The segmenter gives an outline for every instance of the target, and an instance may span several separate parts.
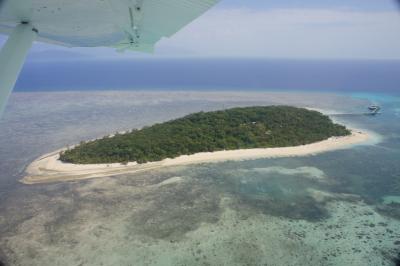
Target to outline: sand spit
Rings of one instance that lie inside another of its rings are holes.
[[[157,162],[138,164],[134,162],[124,165],[119,163],[107,164],[97,164],[83,165],[64,163],[59,160],[59,154],[63,149],[44,155],[37,159],[28,166],[26,170],[26,176],[20,181],[25,184],[34,184],[78,180],[132,173],[140,172],[159,168],[169,166],[188,165],[193,164],[243,160],[263,158],[270,158],[289,157],[314,155],[325,152],[330,151],[349,148],[355,145],[364,144],[371,140],[371,135],[363,131],[357,130],[352,130],[352,135],[341,137],[332,137],[326,140],[315,143],[293,147],[271,148],[247,149],[199,153],[191,155],[186,155],[171,159],[167,159]]]

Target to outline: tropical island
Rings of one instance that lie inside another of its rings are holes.
[[[264,158],[271,158],[314,155],[332,150],[345,149],[367,142],[371,139],[370,135],[360,130],[350,129],[335,123],[327,116],[318,111],[288,106],[258,106],[231,109],[211,112],[202,112],[191,114],[181,118],[126,132],[108,136],[99,139],[83,142],[72,147],[67,147],[42,156],[31,163],[26,169],[26,176],[20,181],[25,184],[32,184],[67,181],[73,181],[94,178],[115,176],[123,174],[129,174],[157,169],[164,167],[206,163]]]
[[[142,163],[158,161],[168,158],[173,158],[183,155],[189,155],[204,152],[211,152],[227,150],[284,147],[304,145],[324,140],[333,137],[346,136],[352,133],[344,126],[333,123],[329,117],[319,112],[306,109],[287,106],[257,106],[231,109],[211,112],[201,112],[188,115],[184,117],[126,133],[87,142],[83,142],[77,146],[62,152],[60,156],[60,160],[67,163],[82,164],[124,163],[133,162]]]

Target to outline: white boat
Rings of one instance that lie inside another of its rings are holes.
[[[368,107],[368,109],[372,115],[378,114],[381,109],[381,107],[377,105],[372,105]]]

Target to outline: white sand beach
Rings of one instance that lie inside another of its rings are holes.
[[[350,148],[356,145],[369,143],[372,139],[371,134],[365,131],[352,129],[352,135],[341,137],[334,137],[315,143],[293,147],[271,148],[247,149],[220,151],[199,153],[191,155],[186,155],[171,159],[167,159],[157,162],[138,164],[134,162],[124,165],[119,163],[109,164],[94,164],[84,165],[65,163],[59,160],[59,154],[63,149],[58,150],[40,157],[30,164],[26,170],[26,176],[20,181],[25,184],[32,184],[71,181],[101,177],[114,176],[122,174],[140,172],[170,166],[186,165],[204,163],[210,163],[235,160],[234,161],[263,158],[293,157],[300,156],[308,156],[330,151]]]

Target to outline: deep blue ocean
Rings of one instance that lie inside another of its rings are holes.
[[[400,94],[400,61],[388,61],[302,60],[252,59],[147,59],[140,58],[133,60],[118,61],[112,60],[104,61],[90,60],[82,61],[70,59],[62,62],[36,61],[28,61],[23,70],[16,86],[16,91],[48,91],[71,90],[107,90],[111,89],[124,90],[140,90],[144,89],[173,90],[265,90],[313,91],[324,92],[330,91],[339,92],[382,92],[392,94]]]

